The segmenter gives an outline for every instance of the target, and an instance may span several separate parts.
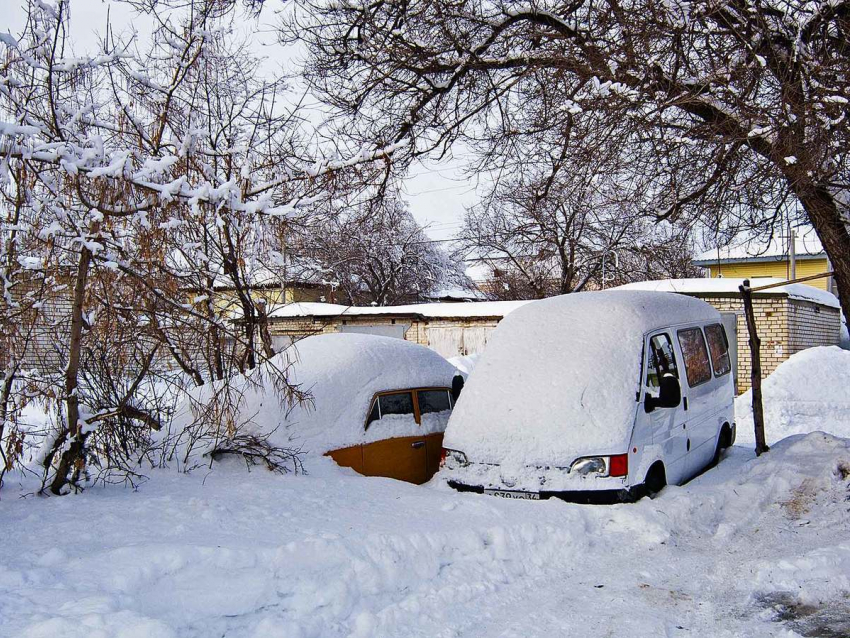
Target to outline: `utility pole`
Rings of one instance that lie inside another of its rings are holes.
[[[752,298],[753,290],[750,286],[750,282],[747,278],[739,288],[743,301],[749,337],[749,344],[751,355],[751,380],[752,402],[756,447],[755,451],[758,457],[769,449],[765,441],[763,407],[761,385],[761,372],[760,349],[761,341],[757,333]]]
[[[788,222],[789,258],[790,271],[788,279],[792,280],[796,279],[796,233],[791,227],[790,221]]]

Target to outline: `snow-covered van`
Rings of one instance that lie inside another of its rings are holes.
[[[269,437],[269,443],[299,450],[305,455],[328,455],[341,465],[368,476],[383,476],[421,484],[430,479],[439,467],[443,433],[453,406],[453,383],[458,372],[446,359],[426,347],[401,339],[363,334],[324,334],[302,339],[275,356],[269,363],[286,372],[289,383],[309,393],[309,401],[290,407],[282,404],[278,394],[269,383],[234,382],[235,394],[240,397],[238,413],[234,418],[247,432]],[[196,403],[203,404],[211,392],[210,385],[194,390]],[[262,366],[250,374],[263,374]]]
[[[442,476],[456,489],[513,498],[536,498],[555,495],[578,501],[628,500],[661,490],[665,484],[680,484],[719,458],[720,451],[734,442],[733,384],[728,344],[719,312],[701,300],[672,293],[615,290],[569,294],[531,303],[509,314],[495,330],[450,419],[445,435]]]

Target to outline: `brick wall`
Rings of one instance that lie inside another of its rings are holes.
[[[840,332],[840,312],[836,309],[802,300],[789,298],[785,295],[760,295],[756,292],[753,302],[757,328],[761,343],[762,379],[770,374],[784,361],[793,354],[809,347],[838,344]],[[735,312],[737,316],[738,364],[738,391],[742,393],[750,388],[751,360],[747,329],[742,300],[736,295],[697,295],[722,312]]]
[[[758,333],[761,340],[761,361],[763,378],[775,370],[778,365],[788,357],[788,298],[783,295],[756,295],[753,300],[754,312]],[[700,298],[709,303],[721,312],[735,312],[737,316],[738,363],[737,367],[738,391],[743,392],[750,388],[751,359],[746,322],[741,298],[737,295],[699,295]]]
[[[810,347],[826,345],[838,345],[840,340],[840,313],[838,309],[823,306],[803,300],[791,299],[789,303],[789,314],[788,318],[789,328],[788,356]]]

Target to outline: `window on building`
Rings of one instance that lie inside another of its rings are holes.
[[[722,376],[729,373],[731,369],[731,362],[728,347],[728,341],[722,324],[713,324],[705,327],[705,334],[714,370],[715,376]]]
[[[712,373],[704,336],[700,328],[691,328],[678,331],[678,338],[683,357],[689,387],[695,387],[711,379]]]

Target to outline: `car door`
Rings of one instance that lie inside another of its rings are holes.
[[[675,484],[682,481],[687,471],[686,465],[687,447],[687,425],[682,400],[678,406],[668,408],[658,407],[648,413],[642,408],[637,412],[634,444],[653,445],[661,448],[668,483]],[[670,374],[679,379],[678,357],[671,334],[667,331],[659,331],[649,335],[645,343],[644,377],[643,382],[644,404],[646,395],[658,396],[661,376]],[[683,394],[686,389],[680,378]]]
[[[419,433],[418,414],[413,390],[379,394],[375,400],[366,425],[371,442],[363,444],[363,474],[370,476],[382,476],[419,484],[424,483],[428,477],[428,460],[426,438]]]
[[[712,373],[707,346],[701,326],[692,326],[676,330],[677,342],[682,355],[682,364],[687,385],[687,407],[688,452],[687,473],[690,477],[700,472],[713,458],[715,437],[718,429],[716,424],[712,418],[716,383]]]
[[[441,458],[443,435],[453,408],[451,392],[448,388],[430,388],[417,390],[416,395],[420,420],[420,425],[426,441],[427,457],[427,481],[438,471]]]

